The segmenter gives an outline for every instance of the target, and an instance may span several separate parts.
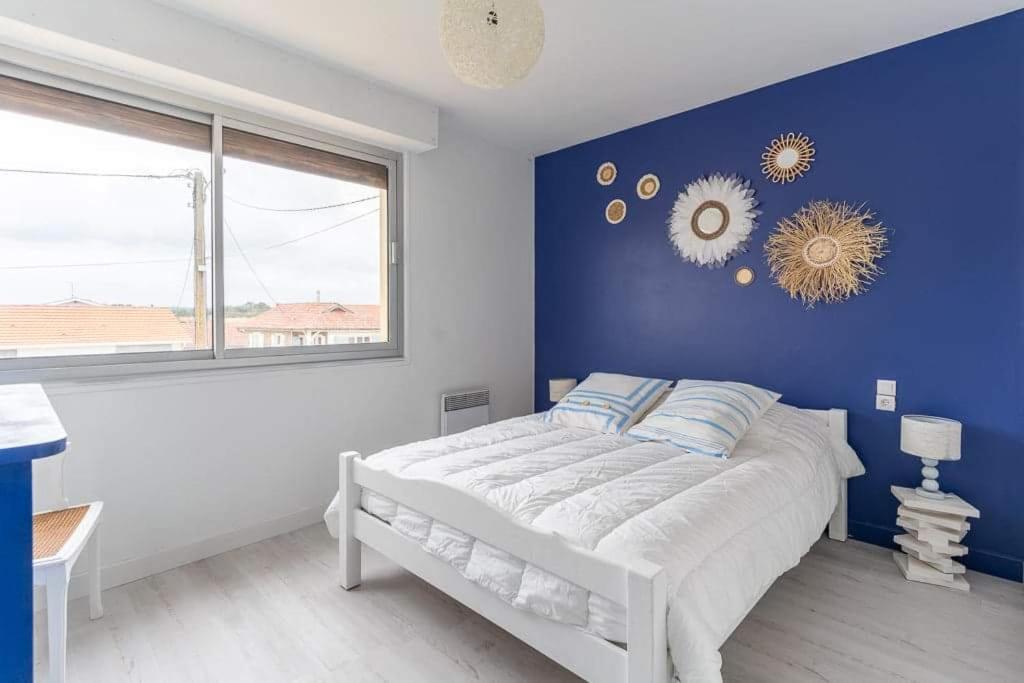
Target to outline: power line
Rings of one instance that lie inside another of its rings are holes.
[[[14,173],[82,177],[94,177],[144,179],[193,179],[191,172],[179,171],[168,174],[107,173],[102,172],[66,171],[36,169],[0,168],[0,173]],[[142,265],[179,262],[181,259],[154,259],[153,260],[62,264],[49,264],[6,266],[0,266],[0,270],[26,270],[64,268],[99,267],[134,265]],[[189,254],[189,262],[193,254]]]
[[[176,308],[180,308],[190,279],[192,258],[195,252],[195,241],[192,241],[190,248],[189,256],[186,262],[185,276],[176,306]]]
[[[224,220],[224,226],[228,231],[236,247],[252,273],[254,277],[273,304],[276,306],[277,302],[261,278],[260,278],[253,265],[245,253],[230,226],[226,220]]]
[[[166,174],[110,173],[101,172],[65,171],[34,169],[0,168],[0,173],[13,173],[86,177],[128,178],[137,179],[193,179],[192,173],[184,171]],[[379,194],[354,200],[332,204],[308,207],[290,208],[266,207],[247,203],[229,196],[224,197],[232,202],[251,209],[273,212],[292,213],[319,211],[353,205],[379,199]]]
[[[179,263],[184,260],[176,257],[166,259],[157,259],[132,261],[76,263],[52,264],[15,265],[0,266],[0,271],[55,269],[143,265],[170,263]],[[295,238],[258,248],[262,250],[271,250],[285,246],[328,232],[365,217],[378,213],[379,209],[370,211]],[[237,246],[238,242],[226,221],[224,222]],[[195,250],[185,261],[191,262]],[[245,254],[239,246],[240,254],[245,258]],[[208,260],[211,255],[207,255]]]
[[[56,264],[17,265],[9,266],[0,266],[0,270],[24,270],[66,268],[93,267],[119,266],[132,265],[143,265],[163,263],[177,263],[183,260],[179,258],[171,259],[158,259],[134,261],[108,262],[80,263]]]
[[[252,209],[271,212],[292,213],[320,211],[357,204],[379,199],[379,195],[376,195],[355,200],[333,204],[318,206],[298,208],[281,208],[267,207],[250,204],[225,195],[226,199],[241,206]]]
[[[16,173],[46,175],[54,175],[88,177],[128,178],[139,179],[181,179],[190,178],[190,175],[181,173],[169,174],[143,174],[121,173],[108,173],[76,171],[64,171],[29,169],[0,168],[0,173]]]
[[[379,212],[379,209],[375,209],[366,213],[358,215],[327,227],[310,233],[305,234],[295,238],[263,247],[262,250],[269,250],[295,243],[313,236],[319,235],[343,226],[347,224],[374,214]]]

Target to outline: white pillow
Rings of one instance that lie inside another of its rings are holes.
[[[842,478],[847,479],[863,475],[866,471],[862,462],[853,448],[845,441],[832,440],[831,443],[833,454]]]
[[[726,458],[751,426],[782,395],[744,383],[695,380],[678,380],[676,387],[657,410],[653,411],[638,424],[628,431],[628,435],[640,440],[666,442],[695,453]]]
[[[544,416],[545,421],[575,427],[579,427],[612,434],[621,434],[631,427],[663,393],[671,382],[664,380],[603,373],[592,373],[587,379],[572,390]]]
[[[656,399],[641,413],[637,421],[640,422],[650,414],[657,411],[671,393],[672,389],[670,382],[658,395]]]

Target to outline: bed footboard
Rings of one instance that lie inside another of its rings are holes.
[[[666,578],[662,568],[640,559],[626,566],[505,516],[479,498],[459,494],[443,484],[424,480],[405,480],[366,466],[358,453],[349,451],[340,454],[339,549],[340,584],[348,590],[361,583],[361,548],[364,543],[587,680],[597,683],[668,683],[673,672],[668,655]],[[423,550],[417,544],[360,508],[363,487],[465,533],[577,585],[624,605],[627,612],[627,641],[625,649],[574,626],[558,623],[516,608],[468,580],[444,562]]]
[[[356,483],[354,473],[354,463],[360,459],[360,454],[354,451],[340,453],[339,470],[339,559],[340,585],[348,591],[361,584],[361,542],[355,537],[355,517],[360,508],[361,490]]]

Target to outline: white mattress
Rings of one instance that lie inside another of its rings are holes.
[[[571,541],[620,561],[639,556],[666,569],[669,602],[668,625],[670,652],[679,678],[684,681],[720,680],[719,647],[777,577],[796,564],[820,535],[836,505],[840,472],[863,471],[851,450],[831,447],[827,426],[819,416],[777,403],[757,421],[728,460],[692,454],[672,446],[546,423],[534,416],[509,420],[458,434],[381,451],[367,460],[368,465],[403,478],[441,481],[486,499],[496,508],[525,523],[560,534]],[[512,605],[591,631],[613,641],[625,641],[624,608],[378,495],[364,491],[363,507],[455,568],[468,579],[491,590]],[[336,522],[334,503],[325,516],[330,527]]]

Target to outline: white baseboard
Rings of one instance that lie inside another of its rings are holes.
[[[102,567],[102,586],[104,590],[128,583],[276,536],[321,522],[324,510],[323,506],[305,509],[280,518],[264,521],[254,526],[205,539],[189,545],[167,550],[153,555],[133,559]],[[87,579],[84,568],[73,573],[69,590],[69,600],[87,596]],[[34,607],[36,611],[45,609],[44,587],[36,587],[34,593]]]

